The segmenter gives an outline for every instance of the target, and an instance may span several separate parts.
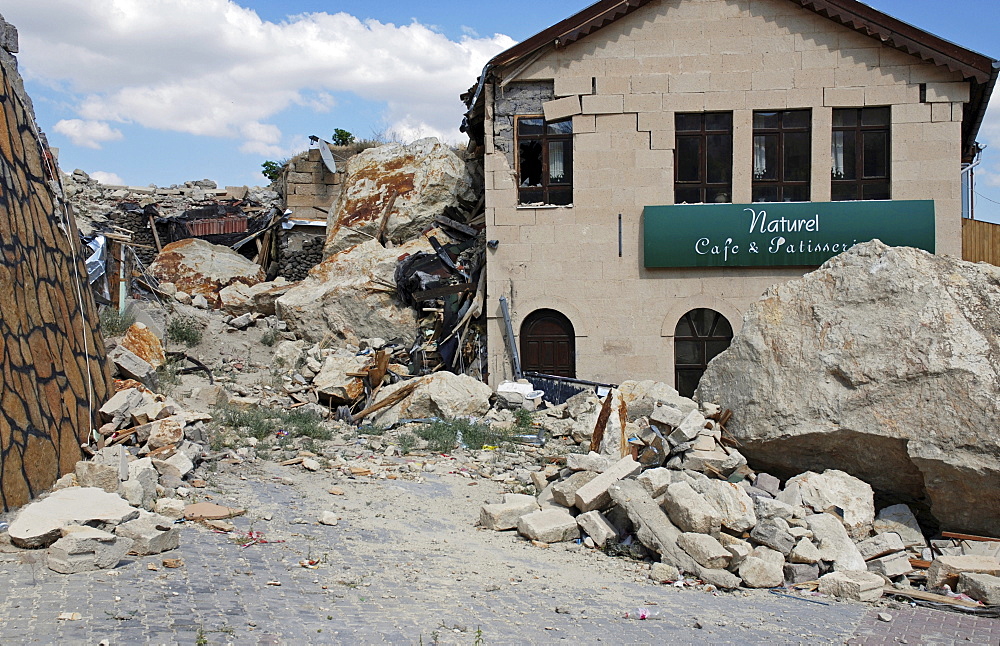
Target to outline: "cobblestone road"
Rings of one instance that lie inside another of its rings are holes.
[[[39,553],[0,554],[0,577],[5,583],[0,603],[0,644],[195,643],[230,644],[343,644],[670,643],[758,644],[763,643],[895,643],[894,636],[907,635],[907,643],[922,643],[914,630],[946,626],[925,643],[1000,643],[1000,622],[920,609],[892,609],[893,623],[878,622],[867,605],[833,602],[823,605],[775,596],[764,591],[717,593],[650,584],[640,564],[561,546],[539,549],[509,534],[477,530],[472,526],[482,500],[497,498],[495,484],[483,481],[478,487],[459,477],[429,475],[425,481],[338,481],[346,496],[332,496],[325,491],[333,482],[329,476],[296,472],[265,462],[242,480],[235,474],[216,474],[207,493],[216,502],[246,506],[248,515],[233,520],[240,531],[263,531],[265,538],[286,541],[240,547],[230,536],[190,524],[183,529],[180,548],[168,554],[130,559],[112,571],[66,576],[48,571]],[[659,618],[640,622],[622,618],[622,611],[639,606],[659,610]],[[334,508],[344,519],[334,527],[315,524],[318,512]],[[183,558],[182,568],[165,569],[162,559]],[[318,569],[304,569],[298,562],[307,558],[321,561]],[[80,620],[58,620],[59,614],[76,612]],[[422,513],[434,501],[442,513]]]

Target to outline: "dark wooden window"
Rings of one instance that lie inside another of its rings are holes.
[[[833,109],[832,158],[832,197],[833,201],[852,200],[890,200],[890,107],[885,107]]]
[[[755,111],[753,117],[753,165],[752,198],[753,202],[777,202],[810,201],[811,151],[811,110],[770,111]]]
[[[711,112],[707,113],[679,113],[675,115],[675,203],[727,203],[732,201],[733,118],[731,112]]]
[[[547,122],[540,116],[521,116],[516,119],[519,189],[519,204],[535,204],[566,205],[572,203],[572,119]]]
[[[709,362],[716,356],[729,347],[733,337],[733,330],[728,320],[719,312],[704,308],[700,308],[689,311],[681,318],[676,327],[674,340],[675,350],[675,388],[682,396],[692,397]]]
[[[557,311],[543,308],[528,315],[521,326],[520,343],[522,371],[531,372],[567,377],[575,377],[575,335],[573,326],[569,319]]]

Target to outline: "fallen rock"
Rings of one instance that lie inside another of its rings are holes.
[[[588,471],[596,473],[600,473],[608,469],[613,463],[610,459],[595,452],[591,452],[587,454],[575,454],[571,453],[566,456],[567,460],[567,468],[577,471]]]
[[[820,570],[818,564],[790,563],[784,563],[783,570],[784,584],[787,586],[814,580],[818,579]]]
[[[880,510],[873,524],[873,530],[878,534],[893,532],[900,536],[905,547],[918,547],[922,548],[927,546],[927,542],[913,513],[906,504],[897,504]]]
[[[184,428],[185,424],[182,416],[173,416],[152,422],[144,426],[142,431],[137,432],[137,436],[139,436],[141,441],[145,441],[151,450],[153,450],[178,443],[184,440]],[[144,438],[143,435],[148,432]]]
[[[419,384],[413,392],[397,404],[382,409],[366,420],[379,425],[391,425],[403,418],[415,419],[433,417],[450,418],[471,416],[480,417],[490,410],[489,398],[492,394],[490,387],[473,377],[441,371],[418,379]],[[376,403],[385,399],[409,382],[401,382],[382,388],[376,399]]]
[[[662,584],[667,583],[671,583],[680,579],[681,575],[676,567],[667,563],[652,563],[649,575],[650,579]]]
[[[1000,436],[992,430],[1000,414],[1000,308],[988,304],[997,302],[1000,268],[909,248],[891,248],[876,240],[855,246],[801,278],[771,288],[746,312],[744,325],[728,350],[712,360],[696,392],[701,401],[716,401],[735,411],[727,428],[758,468],[780,475],[835,468],[854,475],[881,491],[908,499],[929,498],[931,514],[950,530],[1000,536],[1000,515],[983,513],[983,509],[1000,509]]]
[[[502,531],[516,528],[520,517],[532,512],[540,510],[540,506],[533,496],[521,494],[506,494],[503,503],[486,504],[481,508],[480,517],[480,525],[487,529]]]
[[[360,378],[349,376],[348,373],[358,372],[367,366],[368,357],[346,353],[328,356],[323,363],[320,372],[313,378],[313,384],[317,391],[324,401],[328,400],[334,404],[350,404],[357,400],[364,392],[364,383]]]
[[[551,493],[554,501],[565,507],[572,507],[576,504],[576,491],[597,477],[599,473],[592,471],[578,471],[567,478],[552,485]]]
[[[114,365],[118,374],[127,379],[132,379],[141,383],[153,390],[158,390],[158,378],[154,367],[124,347],[120,345],[109,351],[108,356]]]
[[[677,482],[672,484],[667,488],[662,504],[672,522],[683,531],[707,534],[718,536],[721,529],[721,517],[717,509],[706,500],[704,496],[698,493],[687,482]]]
[[[119,496],[96,488],[86,487],[72,487],[54,492],[44,499],[29,504],[22,509],[11,523],[8,532],[13,544],[23,548],[38,548],[45,547],[60,539],[63,528],[75,525],[98,525],[102,527],[114,527],[137,517],[139,512]]]
[[[818,591],[822,594],[864,602],[872,602],[881,598],[883,592],[884,580],[881,576],[865,571],[851,571],[843,572],[839,571],[829,573],[819,578],[819,584]]]
[[[264,281],[265,275],[262,268],[228,247],[213,244],[198,238],[188,238],[167,244],[150,267],[150,273],[160,280],[174,283],[177,289],[194,297],[201,296],[213,307],[218,307],[220,303],[219,293],[221,289],[236,282],[253,285]]]
[[[738,569],[738,573],[743,582],[747,587],[756,588],[769,588],[781,586],[784,580],[783,564],[762,559],[755,556],[749,556],[743,560]]]
[[[891,554],[882,556],[867,561],[867,567],[869,571],[883,576],[890,579],[894,579],[905,575],[913,571],[907,553],[903,552],[898,552]]]
[[[795,564],[814,564],[819,562],[821,558],[820,552],[810,539],[801,537],[788,555],[789,562]]]
[[[817,513],[834,512],[841,516],[850,536],[856,540],[864,539],[870,535],[875,515],[873,491],[870,485],[855,477],[838,470],[828,470],[820,474],[812,472],[803,473],[788,480],[784,490],[778,495],[777,499],[793,506],[804,506]]]
[[[696,480],[691,486],[697,491],[719,512],[722,526],[738,534],[749,530],[757,524],[754,502],[740,486],[725,481],[712,479]]]
[[[339,518],[336,513],[329,511],[323,511],[320,515],[318,520],[320,524],[328,526],[337,526],[339,523]]]
[[[790,533],[788,523],[780,518],[772,518],[758,523],[750,533],[750,537],[754,542],[772,549],[785,556],[789,555],[796,542]]]
[[[808,529],[813,532],[813,540],[818,547],[821,560],[832,562],[834,571],[867,571],[867,566],[863,558],[841,522],[835,515],[823,513],[810,516],[805,519]]]
[[[462,202],[474,202],[473,180],[465,163],[450,148],[434,138],[425,138],[406,145],[392,143],[365,150],[349,159],[346,166],[339,199],[333,210],[332,225],[328,233],[323,255],[328,256],[373,239],[376,235],[386,210],[391,202],[385,233],[387,238],[397,244],[420,237],[421,233],[434,225],[435,218],[450,208],[462,208]]]
[[[108,422],[114,424],[115,428],[123,428],[130,418],[132,410],[139,407],[144,403],[143,392],[136,388],[129,388],[115,393],[100,409],[100,413],[103,419]]]
[[[116,535],[133,540],[130,551],[140,556],[157,554],[179,547],[180,533],[172,519],[158,514],[145,511],[141,511],[139,517],[123,524],[116,529]]]
[[[1000,577],[987,574],[963,572],[959,575],[958,592],[962,593],[987,605],[1000,605]]]
[[[905,546],[899,535],[891,532],[889,533],[883,533],[864,540],[858,543],[857,547],[862,556],[866,561],[904,550]]]
[[[582,512],[606,508],[611,502],[611,497],[608,490],[615,482],[638,473],[642,466],[629,455],[621,459],[611,467],[576,490],[574,497],[574,505]]]
[[[529,539],[546,543],[563,542],[579,538],[579,528],[575,519],[567,510],[553,509],[547,509],[526,514],[520,517],[517,524],[518,533]]]
[[[153,510],[158,514],[171,519],[176,519],[183,518],[186,505],[182,500],[174,498],[162,498],[155,501]]]
[[[112,568],[118,564],[132,546],[132,539],[120,537],[93,527],[85,526],[66,526],[62,537],[51,545],[46,555],[46,564],[49,569],[62,574],[71,574]]]
[[[150,365],[155,369],[166,363],[166,355],[160,339],[144,324],[140,322],[132,324],[126,332],[121,345]]]
[[[82,487],[93,487],[101,489],[109,493],[117,493],[120,481],[118,468],[92,462],[88,461],[78,461],[75,467],[75,473],[78,484]]]
[[[704,567],[712,569],[725,568],[729,566],[732,556],[728,550],[721,545],[718,540],[706,534],[683,532],[677,538],[677,545]]]
[[[580,528],[593,540],[597,547],[602,548],[610,540],[618,541],[619,535],[618,530],[614,527],[600,511],[594,510],[581,514],[575,518]]]
[[[927,571],[927,589],[937,589],[948,583],[953,590],[957,587],[959,575],[963,573],[986,574],[993,576],[1000,576],[1000,561],[995,557],[971,555],[962,555],[958,556],[940,556],[933,560]]]

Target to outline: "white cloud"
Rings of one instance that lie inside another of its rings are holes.
[[[90,177],[105,185],[126,185],[125,180],[115,173],[103,171],[96,171],[89,173]]]
[[[91,120],[70,119],[58,121],[54,126],[53,130],[68,137],[74,144],[94,149],[100,149],[103,142],[123,139],[122,131],[112,128],[107,122]]]
[[[384,120],[404,131],[416,130],[457,140],[462,107],[457,96],[470,87],[489,58],[515,42],[502,34],[486,38],[467,35],[455,42],[420,22],[399,25],[360,20],[348,14],[311,13],[293,16],[280,23],[262,21],[256,13],[229,0],[73,0],[7,0],[3,13],[21,30],[20,58],[26,77],[49,86],[64,87],[76,95],[78,118],[59,123],[104,124],[103,132],[96,125],[55,128],[79,145],[95,147],[115,133],[106,122],[133,123],[149,128],[243,140],[244,150],[274,154],[280,146],[281,132],[267,121],[290,106],[303,106],[321,113],[336,104],[332,92],[351,92],[365,100],[387,103]]]

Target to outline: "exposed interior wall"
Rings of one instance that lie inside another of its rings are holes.
[[[0,30],[5,36],[0,58],[2,89],[0,95],[0,221],[0,451],[0,504],[5,511],[23,504],[49,487],[58,477],[72,470],[81,456],[80,444],[97,422],[97,409],[107,400],[111,383],[94,305],[81,258],[77,255],[80,247],[75,222],[59,210],[48,182],[55,165],[45,163],[31,106],[18,74],[8,33],[14,28],[0,20]]]
[[[626,379],[653,379],[674,383],[673,332],[680,315],[699,306],[724,312],[736,330],[741,316],[769,285],[799,276],[808,269],[782,268],[645,269],[641,258],[643,206],[673,204],[674,113],[722,110],[734,112],[733,203],[751,203],[752,163],[752,116],[754,110],[804,108],[812,109],[812,201],[830,201],[830,161],[832,112],[835,107],[892,106],[891,192],[893,200],[928,199],[935,200],[937,253],[961,255],[960,141],[962,111],[970,91],[959,75],[882,44],[786,0],[662,0],[650,4],[566,48],[546,52],[501,88],[502,79],[486,86],[485,171],[488,237],[500,243],[490,254],[488,297],[490,373],[494,384],[511,374],[498,298],[509,298],[515,332],[529,313],[544,306],[568,315],[576,331],[577,374],[580,378],[614,382]],[[537,87],[552,86],[554,100],[541,105],[550,120],[572,116],[574,131],[574,205],[568,207],[518,208],[516,164],[509,149],[512,97],[537,97]],[[619,258],[618,215],[622,214],[622,253]]]

